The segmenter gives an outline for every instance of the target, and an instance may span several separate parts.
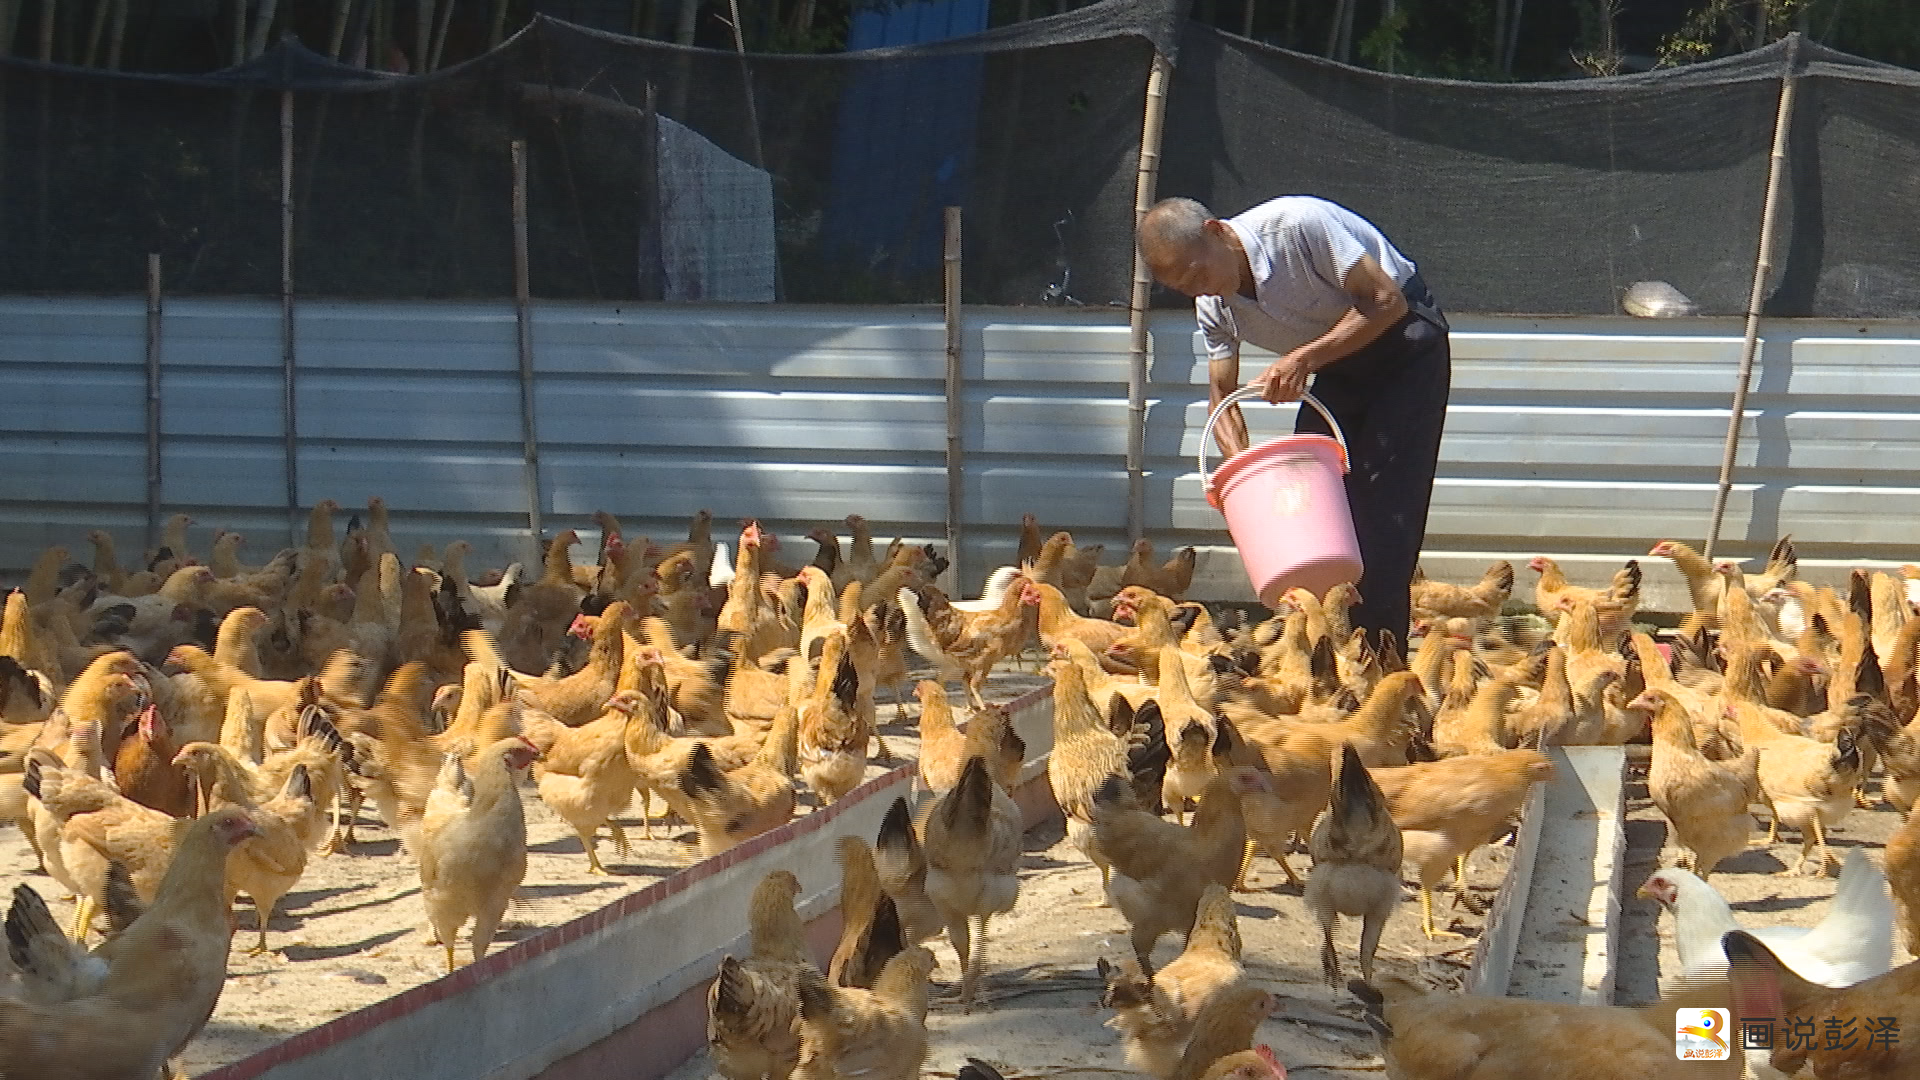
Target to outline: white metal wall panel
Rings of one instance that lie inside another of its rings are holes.
[[[540,305],[534,331],[544,522],[594,538],[588,515],[609,508],[632,533],[675,540],[695,509],[712,509],[724,540],[740,518],[755,515],[790,538],[859,511],[881,537],[940,538],[945,507],[944,323],[937,309]],[[1454,386],[1429,532],[1429,570],[1469,578],[1490,558],[1554,554],[1578,580],[1597,580],[1662,536],[1697,540],[1706,528],[1741,339],[1734,320],[1531,319],[1460,316],[1454,320]],[[332,496],[350,509],[384,495],[403,546],[468,537],[482,563],[527,554],[517,353],[510,306],[302,302],[298,321],[300,503]],[[1920,513],[1920,324],[1766,323],[1722,545],[1729,554],[1752,557],[1792,531],[1814,574],[1864,561],[1920,559],[1910,522]],[[1128,334],[1123,311],[993,310],[968,313],[963,337],[968,585],[1010,554],[1022,513],[1124,551]],[[50,543],[86,560],[85,531],[109,527],[129,562],[142,547],[144,523],[144,309],[139,299],[0,298],[0,567],[15,574]],[[218,525],[253,534],[246,557],[261,562],[286,540],[278,304],[264,300],[170,301],[164,325],[163,505],[194,515],[196,549]],[[1205,368],[1188,315],[1156,314],[1147,421],[1147,527],[1164,552],[1189,542],[1203,548],[1198,593],[1212,599],[1250,599],[1217,514],[1204,503],[1193,461],[1205,415]],[[1290,430],[1293,407],[1247,409],[1256,439]],[[1678,576],[1657,568],[1650,581],[1671,596]],[[782,553],[797,562],[813,550],[802,540]]]

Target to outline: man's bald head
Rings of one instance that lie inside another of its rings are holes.
[[[1137,231],[1137,241],[1149,265],[1163,265],[1171,258],[1187,252],[1207,238],[1206,223],[1214,217],[1204,204],[1189,198],[1176,197],[1160,200],[1143,216]]]

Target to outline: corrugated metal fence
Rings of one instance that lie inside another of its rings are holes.
[[[857,511],[883,536],[940,537],[944,510],[944,327],[934,309],[538,305],[533,336],[545,523],[592,536],[588,514],[605,507],[632,532],[672,540],[702,506],[725,525],[752,514],[791,538]],[[1597,579],[1662,536],[1695,540],[1705,532],[1740,342],[1733,320],[1535,319],[1455,316],[1454,389],[1429,535],[1429,573],[1473,578],[1490,558],[1555,554],[1576,578]],[[298,309],[299,502],[388,500],[401,548],[467,537],[479,564],[527,555],[513,311],[510,306],[307,302]],[[1920,557],[1908,523],[1920,514],[1920,323],[1767,323],[1722,546],[1728,556],[1762,554],[1780,532],[1793,532],[1811,568]],[[971,310],[965,320],[967,590],[1011,552],[1022,513],[1108,545],[1114,563],[1124,551],[1127,330],[1124,311]],[[88,529],[110,529],[128,562],[145,534],[144,306],[138,299],[0,298],[0,567],[15,573],[56,542],[85,562]],[[163,321],[162,510],[194,515],[193,545],[203,553],[214,526],[251,533],[246,559],[261,563],[286,540],[278,308],[271,300],[170,301]],[[1147,433],[1147,528],[1164,552],[1188,543],[1203,547],[1199,597],[1251,599],[1216,513],[1204,504],[1192,461],[1205,415],[1204,370],[1187,315],[1156,314]],[[1256,439],[1290,424],[1292,408],[1250,410]],[[791,544],[790,561],[811,557],[811,543]]]

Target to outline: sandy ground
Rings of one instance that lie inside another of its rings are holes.
[[[369,805],[362,813],[352,853],[311,859],[299,884],[283,899],[268,926],[268,954],[253,956],[255,913],[246,898],[235,904],[240,926],[230,958],[228,983],[211,1022],[180,1059],[191,1076],[250,1055],[290,1036],[444,975],[444,951],[431,943],[415,865]],[[529,839],[529,863],[525,881],[494,942],[494,950],[589,913],[694,863],[693,830],[656,821],[654,841],[643,840],[638,799],[620,819],[632,842],[630,855],[618,855],[604,833],[598,850],[612,876],[590,875],[577,835],[542,803],[530,784],[522,789]],[[0,891],[24,880],[50,901],[58,918],[71,911],[64,888],[36,869],[33,853],[21,833],[8,827],[0,833]],[[879,710],[883,736],[899,761],[869,764],[869,779],[917,756],[917,728],[893,723],[894,711],[883,688]],[[991,680],[986,695],[990,701],[1009,700],[1047,681],[1042,677],[1002,672]],[[471,954],[463,932],[456,953],[463,964]],[[810,812],[818,804],[803,791],[801,813]],[[917,715],[917,702],[907,701],[909,719]]]
[[[966,1013],[953,998],[935,1000],[929,1016],[931,1050],[924,1075],[952,1077],[969,1056],[988,1061],[1010,1078],[1139,1075],[1127,1067],[1118,1033],[1103,1026],[1110,1013],[1097,1005],[1102,990],[1095,965],[1100,958],[1117,960],[1130,952],[1127,923],[1116,909],[1088,907],[1101,898],[1100,876],[1053,822],[1028,832],[1021,870],[1021,890],[1014,912],[994,918],[986,956],[987,976],[979,1001]],[[1265,854],[1254,863],[1249,892],[1236,896],[1246,966],[1253,981],[1278,995],[1282,1008],[1259,1031],[1258,1040],[1270,1044],[1295,1078],[1377,1078],[1383,1075],[1376,1044],[1350,995],[1327,988],[1319,962],[1320,931],[1299,893]],[[1376,971],[1419,976],[1439,985],[1457,985],[1471,960],[1472,940],[1428,943],[1420,931],[1417,895],[1412,888],[1382,937]],[[1483,846],[1471,859],[1469,873],[1474,894],[1489,904],[1504,874],[1509,849]],[[959,964],[944,940],[934,942],[936,996],[957,991]],[[1347,919],[1335,934],[1345,978],[1357,977],[1358,920]],[[703,1053],[672,1074],[669,1080],[698,1080],[717,1075]],[[1451,915],[1453,930],[1476,935],[1483,921],[1463,907]],[[1179,955],[1180,940],[1168,934],[1153,953],[1156,966]],[[1310,867],[1305,853],[1294,853],[1289,861],[1303,878]],[[1443,892],[1436,897],[1436,914],[1445,919],[1452,900]]]

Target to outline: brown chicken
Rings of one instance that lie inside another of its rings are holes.
[[[1563,610],[1562,601],[1595,603],[1616,598],[1613,585],[1602,589],[1575,587],[1568,582],[1556,561],[1546,556],[1535,556],[1529,562],[1529,568],[1542,575],[1536,584],[1535,597],[1536,608],[1550,619],[1558,617],[1553,613]]]
[[[933,680],[922,680],[915,687],[921,706],[918,724],[921,740],[918,767],[922,782],[928,789],[937,793],[947,791],[957,784],[965,763],[965,735],[955,724],[952,707],[942,686]]]
[[[828,970],[829,983],[836,986],[871,988],[887,961],[907,947],[898,912],[891,897],[883,891],[872,851],[859,836],[843,836],[836,842],[836,855],[842,870],[840,900],[842,932]]]
[[[1295,838],[1307,838],[1315,820],[1327,806],[1332,793],[1332,760],[1341,732],[1333,725],[1308,726],[1282,720],[1241,731],[1245,744],[1236,760],[1243,760],[1247,749],[1258,755],[1258,764],[1270,778],[1270,784],[1261,793],[1243,801],[1248,842],[1235,883],[1237,889],[1245,887],[1255,847],[1263,848],[1282,870],[1291,886],[1300,887],[1304,884],[1287,859]]]
[[[1197,550],[1191,546],[1180,549],[1162,565],[1153,565],[1154,549],[1151,541],[1144,538],[1133,543],[1128,561],[1122,568],[1119,583],[1121,587],[1140,586],[1176,601],[1184,600],[1186,592],[1190,588],[1197,560]]]
[[[1451,866],[1456,872],[1456,899],[1466,894],[1465,863],[1472,850],[1490,839],[1524,801],[1532,784],[1552,779],[1553,763],[1537,750],[1523,749],[1370,771],[1372,778],[1381,790],[1402,836],[1405,862],[1415,865],[1420,886],[1423,931],[1429,939],[1462,936],[1434,926],[1431,891]]]
[[[588,859],[589,873],[608,874],[597,855],[598,832],[603,825],[610,828],[617,851],[624,857],[630,850],[626,835],[612,818],[630,802],[637,781],[627,753],[626,729],[637,722],[638,708],[607,708],[597,719],[583,726],[563,728],[543,754],[534,771],[540,799],[568,822],[579,837]]]
[[[529,704],[569,727],[577,727],[594,721],[603,714],[606,701],[615,692],[622,664],[630,610],[624,602],[616,601],[609,605],[589,630],[584,617],[576,617],[568,630],[569,635],[592,642],[588,661],[577,672],[557,679],[523,679],[517,681],[517,693]],[[475,655],[474,660],[491,659]]]
[[[1760,667],[1769,651],[1762,645],[1737,650],[1730,659],[1721,706],[1731,714],[1744,745],[1759,749],[1758,779],[1762,795],[1771,812],[1769,843],[1782,825],[1799,830],[1803,837],[1801,857],[1787,872],[1824,874],[1828,865],[1838,864],[1827,847],[1826,830],[1838,826],[1854,807],[1853,791],[1865,774],[1862,748],[1849,729],[1841,728],[1833,744],[1787,733],[1768,715],[1776,711],[1765,706]],[[1810,862],[1810,857],[1817,848],[1820,859]]]
[[[422,894],[431,924],[444,950],[449,973],[455,968],[454,938],[463,924],[472,920],[471,952],[475,962],[485,957],[510,899],[521,884],[526,870],[526,834],[524,812],[513,774],[539,757],[535,746],[516,735],[496,742],[474,754],[471,775],[460,753],[446,753],[437,783],[425,804],[417,849]]]
[[[1498,615],[1510,595],[1514,582],[1514,568],[1510,562],[1502,560],[1491,565],[1478,583],[1468,588],[1427,579],[1417,566],[1410,588],[1412,617],[1416,623],[1429,623],[1448,618],[1482,619]]]
[[[1081,617],[1071,610],[1061,590],[1050,585],[1030,583],[1020,591],[1021,603],[1039,608],[1037,630],[1043,646],[1050,649],[1068,638],[1075,638],[1085,644],[1094,655],[1104,657],[1112,646],[1132,633],[1132,628],[1106,620]]]
[[[1172,1074],[1184,1053],[1200,1010],[1216,995],[1245,977],[1240,958],[1242,948],[1233,901],[1225,888],[1211,884],[1202,892],[1194,927],[1180,956],[1149,979],[1131,956],[1114,965],[1101,958],[1097,968],[1106,985],[1100,1004],[1117,1012],[1105,1025],[1121,1032],[1128,1064],[1161,1079]]]
[[[1920,1073],[1920,1043],[1903,1035],[1920,1027],[1920,961],[1911,962],[1886,973],[1842,989],[1831,989],[1805,981],[1784,966],[1757,938],[1736,930],[1724,938],[1735,992],[1736,1017],[1772,1020],[1771,1067],[1793,1077],[1810,1065],[1814,1080],[1909,1080]],[[1803,1031],[1821,1030],[1832,1037],[1817,1039],[1793,1033],[1797,1025]]]
[[[864,778],[869,744],[873,734],[872,724],[864,717],[856,702],[861,683],[846,633],[836,631],[826,637],[815,687],[797,707],[797,751],[801,776],[826,804],[834,803],[858,786]]]
[[[231,934],[223,892],[226,853],[253,834],[253,824],[241,810],[227,809],[208,814],[188,828],[149,906],[89,957],[106,969],[82,992],[58,1001],[29,1001],[0,996],[0,1064],[4,1076],[47,1080],[124,1080],[162,1076],[169,1062],[206,1025],[224,988]]]
[[[1272,781],[1257,769],[1236,765],[1217,774],[1204,791],[1191,828],[1181,828],[1137,807],[1121,778],[1110,775],[1093,798],[1093,830],[1099,847],[1112,863],[1112,875],[1106,891],[1130,924],[1132,945],[1143,970],[1152,971],[1150,954],[1156,941],[1169,930],[1185,934],[1193,928],[1200,896],[1208,884],[1231,885],[1244,849],[1246,832],[1241,811],[1241,795],[1272,790]]]
[[[1224,1075],[1225,1070],[1216,1072],[1215,1064],[1229,1057],[1251,1052],[1255,1034],[1260,1024],[1277,1009],[1277,1000],[1272,994],[1243,981],[1223,989],[1212,997],[1195,1018],[1193,1033],[1180,1060],[1168,1075],[1168,1080],[1202,1080],[1207,1076]]]
[[[254,823],[258,833],[229,853],[226,892],[229,904],[240,892],[249,896],[255,904],[258,939],[249,956],[267,953],[267,925],[277,904],[302,876],[320,824],[324,822],[326,807],[315,797],[314,786],[306,765],[295,765],[280,793],[256,806],[239,806]]]
[[[1747,808],[1758,793],[1753,749],[1746,750],[1742,761],[1722,762],[1710,760],[1699,752],[1692,717],[1670,689],[1651,685],[1632,704],[1654,712],[1652,757],[1647,780],[1650,797],[1672,825],[1674,843],[1684,852],[1683,864],[1704,881],[1721,861],[1744,850],[1756,825]]]
[[[807,946],[805,931],[793,904],[801,885],[792,873],[780,869],[767,874],[754,889],[748,913],[750,952],[745,961],[725,956],[708,993],[707,1050],[717,1070],[729,1080],[785,1080],[798,1064],[801,1046],[799,986],[803,976],[819,974]]]
[[[1730,996],[1726,986],[1684,989],[1653,1005],[1640,1008],[1573,1005],[1431,990],[1391,974],[1376,987],[1356,980],[1347,985],[1366,1007],[1365,1021],[1379,1037],[1389,1080],[1534,1080],[1545,1069],[1564,1080],[1738,1080],[1744,1070],[1738,1053],[1725,1062],[1699,1061],[1676,1065],[1674,1016],[1679,1007],[1729,1007]],[[1604,1048],[1604,1052],[1567,1052],[1572,1047]]]
[[[109,863],[124,865],[140,898],[150,903],[162,881],[175,846],[188,823],[124,798],[107,784],[76,771],[49,766],[37,760],[29,760],[24,784],[26,792],[41,802],[59,836],[59,861],[79,897],[76,905],[74,939],[81,942],[104,904]]]
[[[1103,887],[1110,881],[1110,865],[1094,834],[1094,795],[1109,777],[1128,777],[1128,743],[1110,729],[1088,695],[1085,679],[1079,668],[1069,661],[1056,660],[1048,667],[1053,676],[1053,746],[1048,758],[1047,775],[1054,799],[1066,817],[1066,837],[1102,871]]]
[[[762,747],[750,763],[730,773],[721,772],[711,748],[705,742],[695,745],[677,783],[699,837],[701,856],[710,857],[786,823],[792,816],[797,801],[793,777],[797,766],[797,713],[790,707],[779,714]]]
[[[941,915],[961,968],[961,1003],[970,1007],[982,974],[987,927],[992,915],[1013,910],[1019,891],[1018,865],[1023,822],[1021,810],[995,780],[985,756],[970,756],[958,784],[939,799],[928,812],[923,843],[928,870],[925,882],[926,894]]]
[[[1363,920],[1358,956],[1363,980],[1372,982],[1374,955],[1384,927],[1399,904],[1403,845],[1400,831],[1392,819],[1383,794],[1372,779],[1351,743],[1345,743],[1331,807],[1314,826],[1308,844],[1313,863],[1304,891],[1305,904],[1319,922],[1323,932],[1322,966],[1330,986],[1339,986],[1339,964],[1333,934],[1338,915],[1360,916]]]
[[[124,727],[114,759],[113,774],[119,791],[131,800],[174,817],[192,817],[195,812],[195,795],[190,775],[173,762],[177,751],[169,726],[155,705],[149,701],[140,708],[135,719]]]
[[[816,970],[801,971],[798,986],[801,1040],[798,1063],[792,1075],[798,1080],[916,1080],[929,1047],[925,1020],[929,1003],[928,975],[937,966],[931,951],[914,945],[890,959],[871,990],[831,986]]]
[[[1023,601],[1028,579],[1016,575],[1001,595],[998,604],[989,610],[974,612],[955,610],[933,586],[922,586],[918,593],[906,587],[897,591],[897,602],[905,617],[907,639],[913,651],[935,666],[941,677],[961,680],[974,707],[985,704],[980,692],[991,668],[1003,658],[1017,653],[1034,632],[1034,609]],[[943,616],[939,625],[934,625],[931,616],[937,607]]]

